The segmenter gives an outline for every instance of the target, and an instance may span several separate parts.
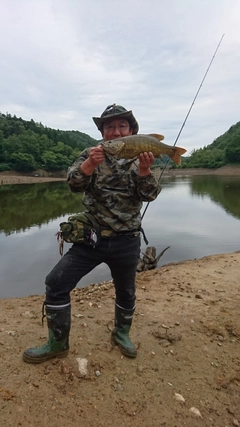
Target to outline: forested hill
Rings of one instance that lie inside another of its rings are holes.
[[[0,171],[13,170],[26,173],[40,169],[53,172],[65,170],[75,161],[81,151],[87,147],[96,145],[99,142],[86,134],[78,131],[69,131],[57,130],[49,128],[40,123],[36,122],[32,119],[28,121],[16,117],[9,114],[4,114],[0,113]]]
[[[226,132],[213,141],[210,145],[193,151],[189,157],[183,158],[183,162],[182,167],[202,168],[217,168],[226,165],[236,164],[240,164],[240,121],[234,125]]]
[[[79,154],[84,148],[97,145],[98,141],[86,134],[78,131],[67,131],[51,129],[33,120],[27,121],[8,114],[4,114],[0,113],[0,172],[12,170],[24,173],[30,173],[39,169],[42,169],[48,172],[56,172],[65,170],[75,161]],[[182,158],[182,168],[217,168],[225,165],[234,164],[240,164],[240,121],[234,125],[225,133],[217,138],[209,145],[193,151],[190,156]],[[163,164],[158,158],[155,164]],[[175,163],[170,162],[172,167],[176,167]]]

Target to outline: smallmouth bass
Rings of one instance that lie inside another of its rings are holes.
[[[134,135],[122,137],[112,140],[104,141],[101,145],[104,151],[108,154],[118,159],[132,159],[136,157],[141,153],[146,152],[152,152],[155,158],[161,158],[163,153],[164,154],[170,157],[176,164],[181,165],[181,155],[185,153],[187,150],[183,148],[175,146],[170,146],[165,144],[161,142],[164,138],[164,136],[157,134],[152,134],[146,135],[142,134],[138,134]]]

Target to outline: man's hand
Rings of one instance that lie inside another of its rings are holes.
[[[104,152],[101,146],[96,146],[98,147],[92,147],[90,150],[89,157],[82,163],[81,168],[82,172],[83,172],[87,175],[92,175],[92,174],[94,170],[97,165],[103,162],[104,158]]]
[[[104,159],[104,152],[101,146],[96,146],[98,147],[92,147],[90,150],[89,159],[88,159],[93,166],[94,164],[94,167],[101,163]]]
[[[150,174],[151,172],[150,168],[154,162],[154,157],[152,152],[146,153],[148,152],[143,152],[145,153],[142,153],[138,156],[139,160],[139,176],[146,176]]]

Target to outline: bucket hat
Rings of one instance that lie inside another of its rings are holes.
[[[132,112],[132,110],[127,111],[124,107],[120,105],[112,104],[107,107],[103,112],[100,117],[93,117],[93,120],[99,130],[102,131],[103,129],[103,125],[106,120],[113,118],[125,118],[129,123],[132,130],[133,134],[137,134],[139,127],[138,123]]]

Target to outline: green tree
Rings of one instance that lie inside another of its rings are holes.
[[[226,162],[233,163],[239,163],[240,161],[240,137],[237,137],[232,140],[232,141],[227,147],[225,152],[225,156]]]
[[[11,157],[11,160],[15,170],[21,172],[28,172],[32,171],[36,169],[36,164],[34,158],[31,154],[25,153],[13,153]]]
[[[57,155],[51,151],[44,151],[42,155],[41,154],[41,159],[44,170],[45,169],[49,171],[59,170],[58,168]]]

